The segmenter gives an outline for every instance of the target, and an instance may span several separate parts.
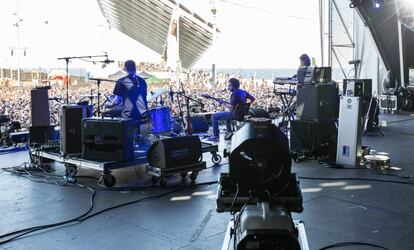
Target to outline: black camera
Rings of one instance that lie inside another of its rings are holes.
[[[291,174],[291,160],[287,136],[277,127],[268,120],[250,120],[239,131],[234,134],[232,139],[231,150],[228,154],[229,160],[229,166],[228,171],[223,171],[220,175],[217,196],[217,211],[235,213],[234,218],[230,221],[227,234],[222,249],[235,249],[239,250],[250,249],[301,249],[298,230],[291,216],[291,212],[303,212],[302,196],[296,174]]]

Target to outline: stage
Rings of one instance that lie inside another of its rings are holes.
[[[216,196],[218,175],[222,169],[227,168],[226,157],[219,166],[213,166],[210,153],[204,153],[204,159],[207,163],[207,168],[199,173],[197,180],[198,185],[190,185],[190,179],[183,184],[179,175],[170,178],[166,187],[152,187],[150,178],[143,167],[133,167],[118,169],[113,172],[117,180],[116,186],[111,189],[98,185],[97,181],[100,177],[100,171],[88,168],[79,168],[77,176],[78,184],[90,187],[96,190],[91,214],[127,202],[138,201],[131,204],[103,212],[82,222],[76,221],[64,226],[37,232],[6,244],[0,245],[0,249],[178,249],[186,250],[213,249],[221,249],[230,214],[216,212]],[[414,179],[402,179],[396,176],[382,175],[368,169],[339,169],[331,168],[316,161],[308,161],[299,163],[293,163],[292,172],[298,173],[302,190],[304,211],[300,214],[293,213],[293,219],[304,221],[310,249],[319,249],[325,246],[342,242],[361,242],[377,244],[390,249],[414,249],[414,240],[412,233],[414,229],[414,184],[408,185],[386,182],[371,181],[367,179],[407,182],[414,183]],[[58,222],[76,217],[87,211],[90,205],[91,190],[74,184],[62,186],[38,182],[0,170],[0,208],[3,213],[0,222],[0,235],[24,228]],[[408,115],[381,115],[381,119],[388,120],[388,126],[383,128],[384,137],[372,132],[363,138],[363,145],[369,146],[378,152],[388,152],[391,159],[391,164],[403,170],[391,173],[401,176],[413,176],[414,170],[412,155],[414,132],[414,119]],[[0,155],[1,168],[15,166],[29,160],[28,151],[18,151]],[[54,164],[55,174],[61,177],[66,173],[63,164]],[[227,146],[222,140],[218,147],[220,155]],[[375,249],[367,246],[353,246],[348,249]],[[47,182],[62,182],[63,178],[51,178]],[[28,176],[34,180],[40,180],[35,176]],[[315,179],[310,178],[327,178],[333,180]]]

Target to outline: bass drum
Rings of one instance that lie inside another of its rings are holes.
[[[248,115],[252,118],[266,118],[270,119],[271,118],[270,115],[265,109],[257,107],[253,107],[255,108],[250,108],[249,111]]]
[[[151,120],[151,129],[154,134],[162,133],[167,132],[171,132],[172,128],[172,121],[170,108],[165,106],[161,106],[163,107],[156,107],[149,110],[151,115],[150,114]]]

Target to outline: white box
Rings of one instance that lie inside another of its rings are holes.
[[[338,164],[355,165],[360,165],[362,154],[362,148],[361,143],[362,139],[362,120],[360,108],[360,102],[359,97],[342,96],[340,100],[339,123],[338,129],[338,133],[337,156],[336,161]]]

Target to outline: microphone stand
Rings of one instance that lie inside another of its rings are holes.
[[[97,107],[98,105],[97,110],[97,116],[100,117],[100,94],[101,96],[100,91],[100,85],[101,81],[113,82],[117,82],[114,80],[98,78],[88,78],[91,80],[96,81],[97,85]]]
[[[181,91],[174,91],[170,90],[170,92],[173,96],[175,94],[177,97],[178,106],[179,110],[179,116],[180,116],[182,120],[182,124],[186,127],[186,132],[187,136],[192,134],[192,130],[191,117],[189,103],[190,100],[194,102],[198,103],[204,106],[204,103],[189,96],[186,93],[182,82],[180,80]],[[186,111],[187,115],[185,118],[181,103],[181,98],[185,98]]]
[[[106,54],[104,55],[95,55],[81,56],[65,57],[57,58],[57,60],[65,60],[66,64],[66,77],[67,81],[66,86],[66,104],[70,103],[69,102],[69,91],[68,93],[69,87],[69,60],[72,59],[90,59],[94,58],[105,57],[106,59],[105,61],[111,62],[108,59],[108,55]]]

